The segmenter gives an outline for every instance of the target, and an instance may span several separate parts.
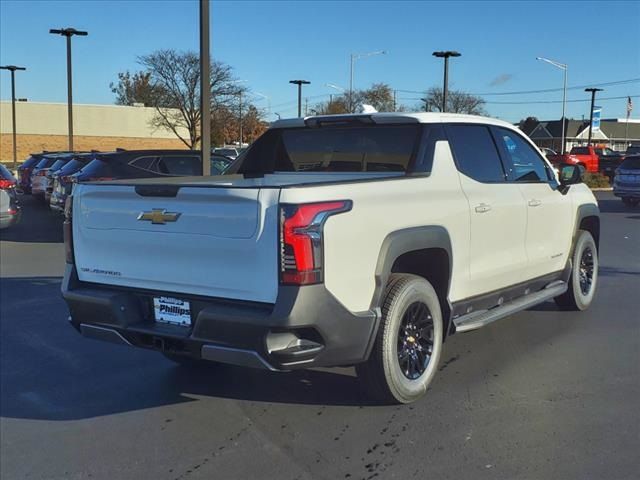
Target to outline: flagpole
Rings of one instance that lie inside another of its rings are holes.
[[[630,95],[628,98],[626,109],[626,116],[625,137],[625,145],[624,143],[625,150],[625,152],[628,147],[628,132],[629,120],[632,109],[632,103]]]

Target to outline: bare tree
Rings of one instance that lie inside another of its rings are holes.
[[[486,114],[484,108],[485,102],[482,98],[457,90],[449,90],[447,97],[447,112],[454,113],[460,113],[478,115],[482,115]],[[438,112],[442,111],[442,107],[443,93],[442,88],[436,87],[432,87],[426,93],[425,97],[422,99],[424,103],[424,110],[430,112]]]
[[[111,89],[116,95],[116,104],[132,104],[139,101],[156,109],[156,114],[151,123],[155,127],[169,129],[190,149],[195,148],[200,140],[200,75],[199,56],[194,52],[189,51],[183,52],[169,49],[160,50],[138,57],[138,62],[145,70],[132,75],[128,72],[120,73],[117,85],[111,84]],[[233,105],[241,93],[246,91],[246,87],[238,84],[231,67],[221,62],[211,62],[211,97],[212,111]],[[215,122],[216,115],[211,114]]]
[[[394,104],[393,91],[389,85],[384,83],[375,83],[369,89],[354,91],[353,95],[354,101],[354,105],[368,104],[373,106],[376,110],[389,112],[394,111]],[[335,97],[330,101],[317,104],[314,109],[320,114],[343,114],[349,112],[349,103],[347,94]]]

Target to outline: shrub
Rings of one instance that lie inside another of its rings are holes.
[[[605,175],[598,173],[594,173],[586,172],[583,176],[583,182],[591,188],[606,188],[610,187],[610,182],[609,178]]]

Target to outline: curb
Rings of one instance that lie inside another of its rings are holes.
[[[597,191],[595,192],[602,191],[613,191],[613,188],[611,187],[600,187],[598,188],[591,188],[592,191]]]

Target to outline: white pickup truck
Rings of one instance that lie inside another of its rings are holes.
[[[100,182],[76,185],[66,208],[65,234],[68,264],[62,288],[73,326],[88,337],[157,350],[178,363],[187,364],[202,360],[282,371],[305,368],[354,365],[368,392],[379,401],[409,403],[423,395],[435,374],[446,336],[468,331],[550,299],[565,309],[586,310],[594,296],[598,274],[599,210],[595,198],[583,183],[577,166],[563,165],[558,176],[535,145],[514,126],[494,119],[462,115],[429,113],[401,114],[377,113],[364,115],[320,116],[278,121],[243,154],[224,176]]]

